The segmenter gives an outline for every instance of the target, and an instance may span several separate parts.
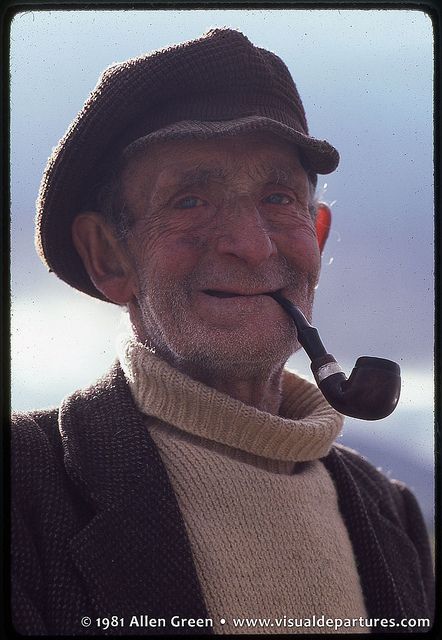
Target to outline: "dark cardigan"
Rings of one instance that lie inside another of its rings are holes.
[[[23,634],[72,635],[131,634],[210,633],[210,628],[147,628],[127,627],[133,615],[147,614],[151,618],[208,618],[183,520],[171,485],[155,444],[149,435],[143,417],[135,406],[123,373],[117,363],[109,374],[89,389],[78,391],[63,402],[60,409],[17,415],[13,421],[11,470],[12,474],[12,618],[15,629]],[[388,479],[356,453],[344,447],[334,445],[329,455],[322,460],[336,485],[340,509],[352,543],[369,618],[431,618],[434,604],[432,563],[425,526],[415,498],[403,484]],[[124,618],[124,627],[98,629],[94,620],[103,616]],[[90,628],[81,625],[83,615],[93,619]],[[389,631],[379,626],[377,633]]]

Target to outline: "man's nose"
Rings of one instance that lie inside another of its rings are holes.
[[[220,217],[216,240],[217,252],[234,256],[246,262],[251,266],[258,266],[277,253],[276,246],[266,225],[265,220],[254,202],[248,197],[237,198],[233,203],[226,204]]]

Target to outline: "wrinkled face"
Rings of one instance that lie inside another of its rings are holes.
[[[308,208],[309,192],[307,177],[293,146],[270,135],[263,133],[202,141],[172,141],[151,146],[147,153],[131,160],[123,175],[123,198],[134,222],[126,241],[136,274],[137,318],[135,322],[139,334],[153,345],[166,359],[177,365],[193,364],[204,368],[247,372],[284,363],[298,346],[293,325],[279,305],[265,293],[280,290],[310,317],[314,290],[320,268],[320,257],[314,225]]]

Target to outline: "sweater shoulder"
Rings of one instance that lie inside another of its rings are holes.
[[[14,469],[14,464],[19,458],[18,462],[22,463],[26,462],[25,458],[29,458],[29,462],[34,464],[41,456],[45,457],[50,449],[57,446],[57,441],[59,441],[58,424],[58,408],[51,408],[44,410],[39,410],[23,413],[13,413],[11,419],[11,457],[12,469]]]
[[[362,497],[376,504],[385,515],[393,513],[403,523],[408,521],[410,511],[421,516],[420,508],[412,492],[404,482],[387,476],[381,469],[376,467],[357,451],[341,444],[334,444],[328,457],[329,461],[325,463],[332,475],[341,475],[339,468],[345,468],[357,485]]]
[[[58,465],[63,464],[63,439],[60,427],[63,408],[67,406],[72,414],[93,410],[94,405],[103,406],[106,402],[106,395],[113,386],[118,375],[118,366],[114,365],[110,372],[88,387],[74,391],[61,402],[60,407],[53,407],[25,412],[12,413],[10,430],[11,466],[11,477],[18,480],[26,478],[30,482],[31,477],[44,472],[49,475],[51,469]]]
[[[341,461],[354,471],[364,476],[369,480],[382,485],[389,486],[393,481],[381,469],[377,467],[359,452],[345,445],[335,443],[332,448],[331,453],[333,455],[337,455]]]
[[[11,423],[10,459],[11,496],[14,511],[20,512],[24,518],[39,518],[38,513],[48,507],[54,495],[64,486],[65,478],[63,443],[60,432],[58,417],[60,411],[56,408],[52,409],[35,411],[13,415]]]
[[[52,431],[57,424],[59,407],[50,407],[52,408],[34,410],[27,412],[13,412],[11,418],[11,431],[13,436],[21,437],[25,435],[32,439],[41,437],[44,433]]]
[[[111,370],[90,385],[74,390],[60,403],[60,407],[52,407],[44,409],[38,409],[27,412],[13,412],[11,418],[11,436],[14,443],[24,441],[37,444],[42,439],[56,440],[60,437],[58,432],[60,409],[65,403],[72,406],[90,403],[101,403],[106,400],[106,395],[111,392],[123,376],[117,361]]]

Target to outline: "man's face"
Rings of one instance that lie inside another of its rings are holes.
[[[123,199],[134,221],[126,242],[135,272],[137,311],[131,310],[139,336],[151,343],[168,361],[180,366],[197,366],[212,370],[249,374],[282,365],[298,346],[294,325],[276,302],[265,293],[280,290],[310,317],[315,285],[319,275],[320,257],[314,225],[308,208],[309,192],[307,177],[293,146],[269,134],[261,133],[201,141],[172,141],[151,146],[144,155],[131,160],[123,175]]]

